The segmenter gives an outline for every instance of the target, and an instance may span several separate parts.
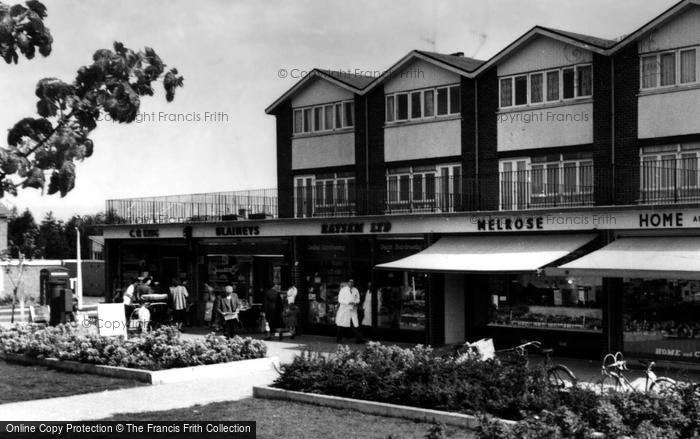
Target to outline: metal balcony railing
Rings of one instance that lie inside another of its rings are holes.
[[[107,221],[112,224],[152,224],[198,222],[211,222],[242,219],[274,218],[278,216],[278,198],[276,189],[260,189],[256,190],[208,193],[108,200],[106,203]]]
[[[239,219],[336,217],[364,215],[459,212],[500,210],[504,211],[602,205],[619,205],[700,203],[700,171],[694,166],[680,167],[680,162],[671,164],[664,162],[643,163],[640,167],[622,166],[595,169],[590,165],[549,167],[485,175],[478,179],[459,177],[441,177],[428,173],[409,175],[389,175],[384,183],[368,187],[358,187],[352,179],[337,183],[324,182],[290,188],[284,191],[273,189],[107,200],[107,221],[112,224],[146,224],[225,221]]]

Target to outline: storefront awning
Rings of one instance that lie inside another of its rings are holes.
[[[548,274],[591,275],[607,277],[676,279],[700,279],[700,237],[636,237],[634,238],[621,238],[600,249],[559,267],[547,271]]]
[[[593,234],[574,234],[570,235],[510,235],[488,236],[450,236],[441,238],[431,246],[418,253],[396,261],[378,265],[374,268],[385,269],[448,272],[521,272],[534,271],[565,256],[593,240],[597,236]]]

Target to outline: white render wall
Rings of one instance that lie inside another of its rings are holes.
[[[351,131],[337,134],[301,137],[292,139],[292,170],[325,167],[351,165],[355,164],[355,133]]]
[[[461,154],[461,118],[433,122],[419,123],[409,123],[397,125],[386,125],[384,131],[385,161],[393,161],[455,156]]]

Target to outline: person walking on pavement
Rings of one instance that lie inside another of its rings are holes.
[[[281,310],[282,307],[280,294],[278,290],[275,286],[271,286],[265,293],[264,302],[264,311],[270,326],[272,334],[278,331],[282,333]]]
[[[360,295],[358,290],[354,286],[354,282],[351,278],[347,284],[342,284],[338,296],[338,300],[339,306],[336,315],[337,334],[336,339],[339,344],[342,340],[346,328],[352,328],[355,336],[356,342],[361,343],[363,342],[359,328],[359,322],[357,309],[360,303]]]

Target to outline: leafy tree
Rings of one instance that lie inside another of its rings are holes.
[[[45,259],[65,259],[69,252],[68,242],[64,232],[64,225],[63,221],[57,220],[51,211],[46,214],[38,229],[37,242],[38,252],[38,256]]]
[[[47,17],[46,8],[41,2],[34,0],[25,1],[26,7],[18,4],[11,6],[0,2],[0,56],[9,64],[18,62],[18,49],[28,60],[33,58],[37,49],[42,56],[48,56],[51,52],[53,39],[49,30],[44,24],[43,19]]]
[[[140,97],[154,95],[153,83],[162,81],[168,102],[173,101],[176,88],[183,86],[183,79],[174,68],[166,72],[165,65],[153,49],[147,47],[142,51],[136,52],[115,41],[113,50],[101,49],[94,52],[92,64],[81,67],[72,83],[67,83],[55,78],[44,78],[37,83],[35,93],[38,98],[37,112],[40,117],[28,117],[19,121],[9,130],[6,148],[0,149],[0,198],[7,193],[16,195],[18,188],[48,189],[48,194],[60,193],[62,197],[75,187],[75,161],[81,161],[92,155],[94,146],[89,134],[95,129],[102,114],[108,114],[112,120],[122,123],[129,123],[135,120],[140,107]]]
[[[27,209],[20,215],[14,207],[8,222],[8,234],[10,257],[15,258],[20,258],[20,253],[27,258],[31,259],[37,256],[37,248],[36,241],[38,234],[38,227],[31,212]]]

